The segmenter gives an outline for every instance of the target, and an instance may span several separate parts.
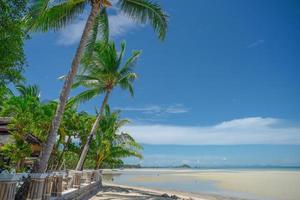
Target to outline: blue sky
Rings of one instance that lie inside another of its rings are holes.
[[[268,144],[300,144],[300,33],[300,2],[296,0],[284,1],[263,1],[259,0],[243,1],[190,0],[186,1],[174,0],[160,0],[162,5],[170,16],[169,29],[165,42],[158,41],[150,26],[136,24],[115,9],[110,12],[111,36],[118,43],[125,38],[127,42],[127,55],[134,49],[142,49],[143,53],[136,67],[139,78],[135,85],[135,97],[131,98],[126,92],[115,90],[110,100],[111,107],[117,109],[123,109],[123,116],[131,119],[134,123],[125,129],[131,132],[143,143],[160,144]],[[54,33],[33,34],[31,40],[26,41],[26,53],[28,61],[28,67],[25,74],[28,79],[28,83],[35,83],[40,86],[42,98],[47,99],[57,99],[62,83],[57,78],[62,75],[66,74],[72,60],[88,9],[85,14],[64,30]],[[82,105],[80,109],[93,113],[101,98]]]

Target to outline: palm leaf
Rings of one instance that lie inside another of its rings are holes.
[[[49,5],[50,0],[35,0],[33,4],[30,8],[27,15],[25,16],[23,21],[24,21],[25,26],[27,30],[25,31],[27,32],[31,29],[34,24],[35,20],[48,8],[48,3]]]
[[[39,89],[37,85],[31,85],[27,86],[19,84],[20,85],[16,85],[16,88],[21,95],[21,96],[26,97],[30,96],[31,97],[39,97],[40,90]]]
[[[133,54],[126,62],[124,66],[124,68],[123,66],[119,73],[122,75],[120,76],[122,76],[130,72],[131,72],[132,67],[134,67],[141,53],[141,51],[133,51],[133,53],[131,54]]]
[[[88,1],[84,0],[68,0],[61,3],[53,6],[49,8],[46,8],[39,16],[35,18],[31,18],[32,21],[29,24],[31,25],[31,29],[34,31],[40,31],[45,32],[51,29],[55,30],[55,31],[65,27],[68,24],[74,21],[78,15],[82,13]]]
[[[125,76],[121,77],[119,81],[118,82],[121,88],[124,89],[128,90],[129,91],[131,96],[134,96],[134,92],[133,88],[132,83],[137,77],[138,76],[134,73],[130,72],[131,73],[127,73]]]
[[[126,46],[126,42],[124,41],[122,41],[121,44],[121,48],[119,56],[117,63],[118,68],[121,64],[125,51]]]
[[[107,43],[109,40],[109,26],[108,15],[106,9],[107,8],[103,8],[100,13],[99,15],[98,22],[98,30],[100,30],[100,39]]]
[[[98,35],[100,35],[100,40],[103,40],[106,44],[109,40],[109,28],[108,17],[107,13],[106,8],[103,8],[99,13],[96,18],[94,23],[92,31],[90,35],[86,46],[85,55],[82,60],[83,63],[88,63],[91,59]]]
[[[168,17],[164,12],[161,7],[157,4],[147,0],[119,0],[118,4],[123,12],[130,17],[139,22],[144,23],[150,22],[150,23],[154,29],[160,39],[163,40],[165,37],[167,30],[168,21]]]
[[[98,95],[102,92],[100,89],[96,88],[97,89],[93,89],[87,90],[70,99],[69,102],[69,103],[74,105],[75,103],[78,104],[83,103],[87,101],[88,101],[94,97]]]
[[[102,80],[98,80],[100,79],[96,77],[91,75],[92,76],[88,75],[76,75],[75,80],[72,86],[73,89],[78,87],[80,86],[89,87],[93,87],[98,85],[98,83]]]

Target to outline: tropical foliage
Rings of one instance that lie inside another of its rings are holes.
[[[47,134],[46,134],[49,130],[50,123],[54,113],[55,104],[51,102],[46,104],[41,103],[39,97],[39,89],[35,86],[30,86],[26,87],[22,85],[18,85],[17,88],[19,95],[15,95],[11,94],[3,103],[1,107],[1,116],[9,117],[9,125],[8,127],[10,131],[12,139],[15,142],[5,144],[0,150],[0,151],[10,159],[12,164],[16,166],[16,170],[21,170],[23,166],[24,160],[26,157],[30,157],[31,151],[30,145],[28,142],[28,138],[37,138],[41,143],[45,141]]]
[[[93,48],[92,54],[87,54],[92,59],[84,59],[83,68],[83,74],[77,75],[75,78],[75,83],[73,84],[73,88],[77,87],[82,86],[87,89],[72,99],[73,102],[77,102],[81,103],[89,100],[96,96],[100,95],[102,93],[104,94],[104,98],[99,112],[92,128],[88,137],[88,139],[82,152],[76,169],[80,170],[82,167],[91,142],[97,130],[99,123],[104,111],[104,109],[107,104],[110,95],[114,88],[119,86],[121,89],[128,90],[132,96],[133,94],[133,82],[138,76],[133,72],[133,68],[140,54],[140,51],[133,51],[132,55],[125,61],[123,61],[123,57],[125,52],[125,42],[121,42],[121,49],[119,54],[113,42],[106,42],[101,41],[96,43]]]
[[[0,0],[0,48],[0,87],[9,83],[17,83],[23,79],[22,73],[24,69],[25,61],[24,48],[23,50],[24,40],[26,35],[23,27],[24,25],[22,19],[26,13],[27,0]]]
[[[99,128],[94,139],[91,144],[90,152],[89,152],[95,162],[95,169],[107,167],[111,168],[118,167],[122,166],[123,164],[122,158],[129,157],[133,156],[141,159],[142,157],[141,153],[139,152],[143,147],[137,143],[128,133],[120,132],[120,128],[125,125],[129,123],[130,121],[126,119],[120,119],[119,115],[120,111],[116,111],[111,113],[109,107],[107,106],[101,119],[99,123]]]
[[[28,28],[33,31],[39,31],[58,30],[65,27],[65,26],[73,21],[83,12],[85,7],[89,4],[91,9],[77,49],[71,65],[70,71],[66,77],[55,114],[47,140],[44,144],[41,159],[36,163],[35,172],[45,172],[52,151],[63,114],[75,75],[76,75],[81,58],[86,47],[91,34],[95,40],[98,36],[90,32],[98,23],[100,28],[102,23],[107,23],[107,20],[97,16],[101,15],[102,11],[112,6],[111,2],[108,0],[71,0],[57,1],[41,0],[34,3],[26,19],[26,23]],[[152,26],[160,39],[163,40],[166,34],[167,26],[167,16],[159,5],[147,0],[118,0],[116,4],[124,14],[138,22],[143,23],[149,22]],[[84,149],[83,154],[83,158],[86,155],[87,149]],[[83,160],[81,159],[78,166],[82,166]]]
[[[57,104],[55,101],[43,102],[40,100],[39,89],[36,85],[30,86],[16,85],[17,95],[13,94],[10,90],[0,91],[6,94],[0,110],[0,115],[10,120],[8,126],[11,136],[8,143],[0,147],[0,169],[23,171],[31,170],[32,166],[27,161],[31,159],[34,152],[33,146],[30,140],[37,140],[40,146],[46,139]],[[85,162],[85,168],[113,167],[122,166],[122,158],[133,156],[140,158],[142,157],[138,151],[142,148],[126,133],[118,134],[119,128],[129,121],[120,119],[119,112],[110,113],[110,109],[106,108],[104,115],[99,124],[95,140],[93,140],[92,145]],[[61,124],[59,129],[55,147],[52,152],[48,167],[49,170],[74,169],[79,160],[79,156],[83,150],[83,148],[87,141],[88,135],[96,118],[95,116],[82,111],[78,112],[74,102],[69,101]],[[95,158],[101,157],[101,162]],[[128,139],[124,140],[126,134]]]

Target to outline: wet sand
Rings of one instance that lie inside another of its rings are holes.
[[[293,200],[300,200],[300,171],[261,171],[255,171],[223,172],[204,172],[189,174],[176,174],[176,176],[181,176],[197,178],[203,180],[209,180],[216,181],[218,186],[225,189],[254,194],[263,198]]]
[[[252,199],[275,200],[300,200],[300,170],[198,170],[156,169],[132,169],[128,170],[121,170],[113,173],[122,173],[121,177],[124,175],[129,175],[122,184],[138,186],[147,187],[164,190],[168,190],[168,184],[176,183],[175,192],[185,192],[192,195],[197,194],[201,197],[206,194],[205,199],[217,198],[218,199],[227,199],[231,196],[237,197],[231,199]],[[205,184],[199,185],[185,185],[188,183],[193,183],[197,181],[207,183],[212,182],[216,190],[206,192]]]

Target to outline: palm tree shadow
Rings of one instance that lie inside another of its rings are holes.
[[[145,192],[143,191],[132,189],[128,189],[115,186],[103,186],[102,190],[94,197],[98,197],[97,200],[142,200],[170,200],[173,198],[164,197],[154,194]]]

